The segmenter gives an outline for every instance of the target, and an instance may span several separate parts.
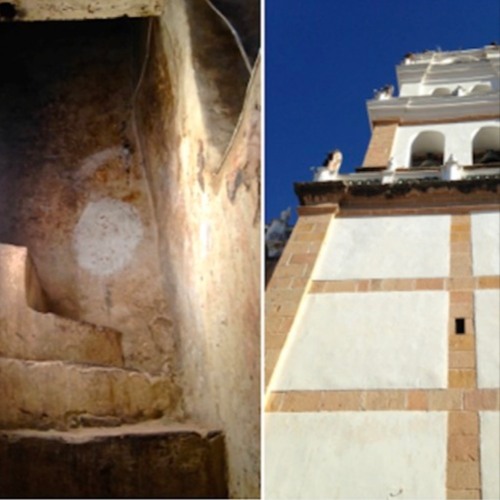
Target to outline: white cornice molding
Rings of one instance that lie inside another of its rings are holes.
[[[429,122],[453,120],[488,119],[500,118],[500,99],[497,91],[487,93],[464,96],[426,96],[402,97],[383,100],[367,100],[367,106],[370,124],[379,121],[393,121],[401,123],[418,121]]]

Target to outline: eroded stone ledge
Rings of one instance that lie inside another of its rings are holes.
[[[168,415],[172,418],[179,418],[181,414],[179,408],[179,395],[172,381],[165,377],[153,376],[141,372],[116,368],[108,368],[65,363],[59,361],[31,362],[5,358],[0,358],[0,427],[5,428],[65,429],[79,425],[79,416],[84,415],[91,415],[95,417],[116,417],[120,423],[139,421]]]
[[[219,431],[210,432],[188,424],[166,424],[159,420],[109,429],[80,429],[69,432],[0,431],[0,498],[37,497],[62,498],[72,497],[79,498],[227,498],[225,475],[224,438]]]
[[[3,7],[0,11],[0,21],[35,21],[103,19],[123,17],[141,17],[160,16],[164,3],[160,0],[73,0],[69,1],[51,0],[13,0],[1,3]]]

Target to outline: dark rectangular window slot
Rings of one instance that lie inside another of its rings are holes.
[[[465,334],[465,319],[463,318],[456,318],[455,321],[455,333],[459,335]]]

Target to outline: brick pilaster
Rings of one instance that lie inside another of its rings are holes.
[[[448,412],[447,473],[447,499],[465,498],[470,499],[481,499],[480,462],[480,445],[479,416],[477,411],[466,411],[472,406],[470,402],[471,394],[477,394],[476,338],[474,328],[474,308],[473,299],[474,281],[472,268],[471,215],[453,215],[451,221],[450,244],[450,288],[449,295],[450,301],[448,337],[449,347],[448,388],[453,389],[472,390],[464,395],[464,404],[462,409]],[[463,324],[463,333],[459,332]]]
[[[265,335],[265,383],[267,387],[292,324],[302,297],[307,291],[312,270],[330,222],[337,210],[337,206],[332,206],[327,214],[324,209],[319,213],[300,216],[266,290]]]
[[[395,137],[396,131],[398,127],[398,123],[381,123],[379,124],[375,124],[373,130],[371,138],[363,163],[362,167],[375,167],[386,166],[390,157],[390,155]]]

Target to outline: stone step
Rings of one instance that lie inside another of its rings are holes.
[[[108,366],[123,367],[124,363],[121,345],[121,333],[106,327],[101,327],[60,317],[50,313],[42,314],[29,310],[21,311],[14,309],[9,317],[8,322],[0,310],[0,356],[29,360],[58,360],[79,363],[85,363]]]
[[[43,291],[38,282],[36,272],[25,248],[11,245],[0,244],[0,356],[30,360],[57,360],[123,367],[123,355],[121,345],[121,334],[115,330],[69,319],[45,312],[46,306]]]
[[[225,467],[224,439],[220,432],[210,432],[191,424],[169,424],[157,420],[114,428],[78,429],[66,432],[23,430],[0,431],[0,496],[8,498],[221,498],[227,498]]]
[[[0,428],[66,429],[83,425],[92,425],[93,419],[98,425],[100,421],[115,423],[132,422],[167,415],[174,418],[179,416],[180,396],[176,385],[169,379],[132,370],[110,367],[100,367],[54,361],[27,361],[10,358],[0,358]]]

